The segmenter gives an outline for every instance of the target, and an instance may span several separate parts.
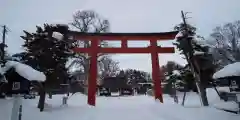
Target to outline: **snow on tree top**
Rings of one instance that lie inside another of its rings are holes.
[[[177,39],[179,37],[183,37],[183,34],[180,30],[177,35],[176,34],[175,39]]]
[[[203,47],[207,46],[205,47],[212,47],[206,42],[208,41],[204,40],[194,39],[195,42],[199,45]]]
[[[221,69],[215,73],[214,72],[213,78],[215,79],[227,77],[234,76],[240,76],[240,62],[236,62],[232,64],[230,64]]]
[[[49,24],[54,27],[61,26],[69,27],[68,26],[67,24],[66,24]]]
[[[8,70],[13,67],[14,67],[16,72],[20,75],[26,79],[30,81],[40,81],[42,82],[46,80],[46,75],[45,77],[44,73],[40,72],[25,64],[19,63],[21,62],[11,61],[7,61],[4,67],[2,68],[1,69],[1,74],[4,74]]]
[[[194,41],[199,45],[204,47],[205,46],[211,46],[206,42],[208,41],[197,39],[197,36],[190,36],[188,37],[193,37],[194,38],[193,41]],[[183,37],[183,32],[181,31],[179,31],[177,35],[176,34],[175,39],[180,38],[178,37]]]
[[[173,71],[173,75],[181,76],[179,75],[181,75],[180,72],[181,71],[175,70]]]
[[[63,34],[62,34],[58,32],[53,32],[52,37],[58,40],[63,40]]]

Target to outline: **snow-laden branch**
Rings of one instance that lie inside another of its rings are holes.
[[[19,63],[21,62],[11,61],[7,61],[4,67],[0,69],[1,74],[5,74],[9,69],[14,68],[17,73],[21,76],[30,81],[38,81],[42,82],[46,81],[46,77],[44,73],[36,70],[29,66],[25,64]]]
[[[205,52],[199,51],[194,51],[193,55],[203,55],[204,53]]]
[[[63,34],[62,34],[58,32],[53,32],[52,35],[52,37],[60,41],[61,40],[63,40]]]
[[[192,37],[193,39],[192,40],[197,44],[203,47],[207,46],[208,47],[213,47],[206,41],[208,40],[200,39],[200,37],[196,35],[193,36],[189,36],[187,37]],[[184,37],[184,33],[182,31],[178,31],[180,32],[175,36],[175,39],[178,39],[180,37]]]

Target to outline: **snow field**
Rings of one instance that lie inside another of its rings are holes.
[[[117,97],[97,97],[96,107],[89,106],[86,104],[87,100],[86,96],[81,94],[77,94],[71,97],[68,102],[68,106],[61,106],[61,102],[63,95],[59,95],[53,96],[53,99],[47,99],[46,103],[46,108],[44,112],[40,112],[36,107],[37,105],[38,99],[30,100],[23,100],[23,120],[80,120],[119,120],[230,120],[240,120],[240,115],[237,115],[218,110],[211,106],[209,107],[201,107],[200,104],[199,97],[194,93],[188,93],[186,99],[185,107],[180,106],[181,102],[183,93],[179,93],[179,104],[174,103],[172,98],[167,95],[164,95],[164,104],[154,100],[154,98],[150,96],[145,96]],[[10,120],[12,104],[13,99],[9,98],[8,100],[0,100],[1,107],[0,112],[0,120]],[[210,104],[221,102],[214,91],[215,90],[208,90]]]

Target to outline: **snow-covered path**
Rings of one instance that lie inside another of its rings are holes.
[[[43,113],[36,109],[37,100],[23,100],[23,120],[230,120],[239,120],[240,116],[225,112],[217,110],[211,107],[197,107],[193,103],[199,102],[193,97],[188,97],[187,101],[192,101],[189,107],[183,107],[179,105],[173,103],[173,99],[168,96],[164,96],[165,104],[161,104],[149,96],[143,96],[121,97],[97,97],[97,107],[91,107],[86,104],[86,97],[80,94],[78,94],[70,98],[68,106],[61,106],[61,96],[53,96],[53,99],[47,100],[48,105]],[[7,100],[0,100],[0,120],[10,120],[10,117],[12,105],[12,98]]]

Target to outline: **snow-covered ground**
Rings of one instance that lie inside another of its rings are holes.
[[[154,100],[152,96],[143,96],[121,97],[97,97],[97,106],[95,107],[88,106],[86,103],[87,97],[81,94],[77,94],[71,97],[68,102],[68,106],[61,106],[61,95],[53,96],[53,99],[49,99],[45,102],[47,103],[46,109],[44,112],[40,112],[36,107],[38,99],[30,100],[23,100],[23,116],[22,120],[240,120],[240,115],[233,114],[218,110],[211,106],[209,107],[200,107],[200,102],[198,96],[194,93],[188,93],[187,95],[185,107],[183,107],[179,104],[174,103],[172,98],[167,95],[164,95],[164,104],[159,103],[159,102]],[[6,100],[0,99],[0,120],[10,120],[13,99],[10,98]],[[213,103],[219,103],[220,101],[215,91],[213,90],[208,90],[208,93],[210,104],[213,105]],[[178,96],[182,96],[181,92]],[[180,98],[180,104],[181,102],[181,97]]]

